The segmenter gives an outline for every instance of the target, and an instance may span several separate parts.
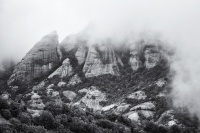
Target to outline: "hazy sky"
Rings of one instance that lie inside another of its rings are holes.
[[[200,18],[200,1],[194,1],[190,0],[186,1],[182,0],[170,1],[155,1],[157,0],[150,1],[140,0],[136,1],[132,0],[0,0],[0,62],[2,58],[11,57],[20,60],[33,46],[37,42],[45,35],[54,30],[57,30],[59,37],[59,41],[62,41],[67,35],[79,32],[87,26],[91,22],[95,22],[98,28],[97,29],[96,36],[114,36],[116,39],[127,35],[132,30],[146,30],[151,29],[156,30],[159,32],[164,32],[165,37],[171,34],[178,36],[186,34],[195,34],[195,30],[199,29]]]

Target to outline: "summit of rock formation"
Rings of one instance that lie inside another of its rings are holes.
[[[58,40],[58,36],[56,31],[54,31],[49,34],[45,36],[38,42],[34,45],[34,46],[23,58],[15,67],[12,75],[8,81],[8,83],[9,85],[16,81],[18,81],[22,83],[28,83],[32,81],[33,79],[46,75],[57,66],[59,59],[57,52],[57,47],[59,43]]]

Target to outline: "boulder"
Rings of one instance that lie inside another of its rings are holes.
[[[55,85],[54,84],[50,84],[46,89],[51,89],[55,87]]]
[[[38,42],[34,45],[34,46],[23,58],[15,67],[13,73],[9,79],[8,81],[8,85],[10,85],[16,81],[22,83],[26,84],[30,83],[33,79],[38,78],[39,78],[46,75],[57,66],[59,59],[57,58],[59,58],[57,54],[57,47],[59,43],[58,40],[58,36],[55,30],[49,34],[45,36]]]
[[[130,109],[131,111],[136,110],[155,110],[155,105],[151,102],[146,102],[144,103],[143,103],[133,107]]]
[[[68,99],[71,101],[73,101],[73,100],[77,95],[75,92],[71,91],[63,91],[63,95]]]
[[[65,87],[66,86],[66,82],[59,82],[57,86],[61,88],[61,87]]]
[[[123,103],[119,104],[115,110],[113,111],[118,114],[119,113],[120,114],[124,113],[127,109],[130,109],[128,108],[132,105],[126,103]]]
[[[132,112],[129,114],[127,114],[127,117],[132,121],[138,121],[139,120],[139,116],[137,112]]]
[[[117,107],[117,104],[113,104],[106,106],[101,109],[101,110],[105,112],[108,111],[109,111],[114,108]]]
[[[88,91],[89,90],[85,88],[80,90],[79,89],[78,93],[83,94],[83,93],[87,93]]]
[[[144,91],[137,91],[133,93],[128,95],[127,98],[130,99],[138,99],[136,100],[146,99],[147,96]]]
[[[72,75],[73,73],[73,69],[70,62],[69,58],[67,58],[63,61],[62,65],[63,66],[61,66],[50,75],[47,77],[50,79],[54,77],[54,76],[58,76],[60,78],[64,78]]]
[[[133,111],[129,112],[126,114],[124,115],[126,116],[133,121],[139,121],[140,117],[140,115],[144,116],[146,118],[153,118],[154,114],[154,112],[153,111],[145,110],[136,110],[138,111]]]

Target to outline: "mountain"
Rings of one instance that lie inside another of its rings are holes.
[[[146,41],[138,41],[136,44],[130,45],[123,43],[116,47],[114,43],[110,40],[105,40],[91,44],[87,37],[80,36],[84,33],[68,36],[59,45],[57,32],[52,32],[41,39],[25,56],[16,66],[8,82],[7,90],[1,90],[0,107],[0,117],[8,127],[0,127],[0,131],[11,131],[15,130],[19,132],[57,132],[80,133],[152,133],[197,132],[198,124],[198,120],[196,116],[191,116],[186,108],[178,108],[174,107],[170,93],[173,74],[170,70],[169,60],[172,55],[167,55],[168,49],[159,44]]]
[[[9,86],[10,85],[15,82],[20,82],[25,83],[30,82],[34,79],[46,75],[57,66],[59,59],[59,57],[57,51],[57,47],[59,43],[58,40],[58,36],[55,30],[49,34],[43,37],[40,41],[36,43],[32,49],[28,52],[14,69],[14,71],[12,75],[8,81]]]

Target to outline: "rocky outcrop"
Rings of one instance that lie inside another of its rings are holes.
[[[79,74],[75,74],[69,81],[67,85],[69,86],[70,85],[75,85],[82,82],[79,76],[77,75]]]
[[[66,82],[60,82],[56,85],[61,88],[61,87],[65,87],[66,86]]]
[[[137,91],[133,93],[128,95],[127,98],[130,99],[138,99],[136,100],[146,99],[147,96],[144,91]]]
[[[63,94],[68,100],[73,101],[73,100],[77,95],[75,92],[71,91],[63,91]]]
[[[161,58],[161,55],[160,55],[158,47],[157,47],[153,45],[148,45],[144,47],[144,51],[145,63],[145,67],[148,69],[152,68],[158,64]]]
[[[117,59],[112,47],[111,46],[111,45],[107,43],[108,44],[94,45],[90,46],[86,61],[85,62],[83,69],[83,73],[84,72],[86,77],[92,77],[101,75],[106,74],[119,75],[119,69],[117,63]]]
[[[51,70],[55,68],[55,67],[58,63],[59,59],[57,52],[57,47],[59,43],[58,40],[58,36],[55,30],[49,34],[45,36],[37,43],[34,46],[25,56],[21,61],[21,62],[16,65],[15,67],[12,75],[8,81],[8,85],[10,85],[15,81],[19,81],[26,84],[27,83],[31,82],[33,79],[41,77],[48,74]]]
[[[68,76],[71,76],[73,73],[73,69],[71,65],[70,61],[68,58],[64,60],[62,64],[62,66],[61,66],[50,75],[49,74],[48,78],[53,78],[54,76],[58,76],[60,78],[64,78]]]
[[[132,70],[136,71],[137,70],[142,66],[142,62],[140,60],[138,52],[140,51],[137,50],[133,50],[130,52],[129,65],[131,66]]]
[[[80,107],[82,106],[84,108],[88,107],[89,108],[94,110],[95,111],[100,110],[102,109],[102,105],[101,107],[100,102],[104,101],[108,101],[106,99],[106,95],[107,94],[103,93],[96,88],[98,87],[92,86],[90,88],[86,89],[84,89],[84,92],[86,92],[85,96],[81,98],[78,102],[75,103],[75,105],[79,105]]]
[[[85,46],[81,46],[77,51],[75,54],[76,59],[77,57],[78,63],[79,65],[83,64],[85,61],[87,54],[88,48]]]
[[[155,110],[155,106],[154,103],[150,102],[146,102],[144,103],[143,103],[133,107],[130,109],[131,111],[140,109],[141,110]]]

